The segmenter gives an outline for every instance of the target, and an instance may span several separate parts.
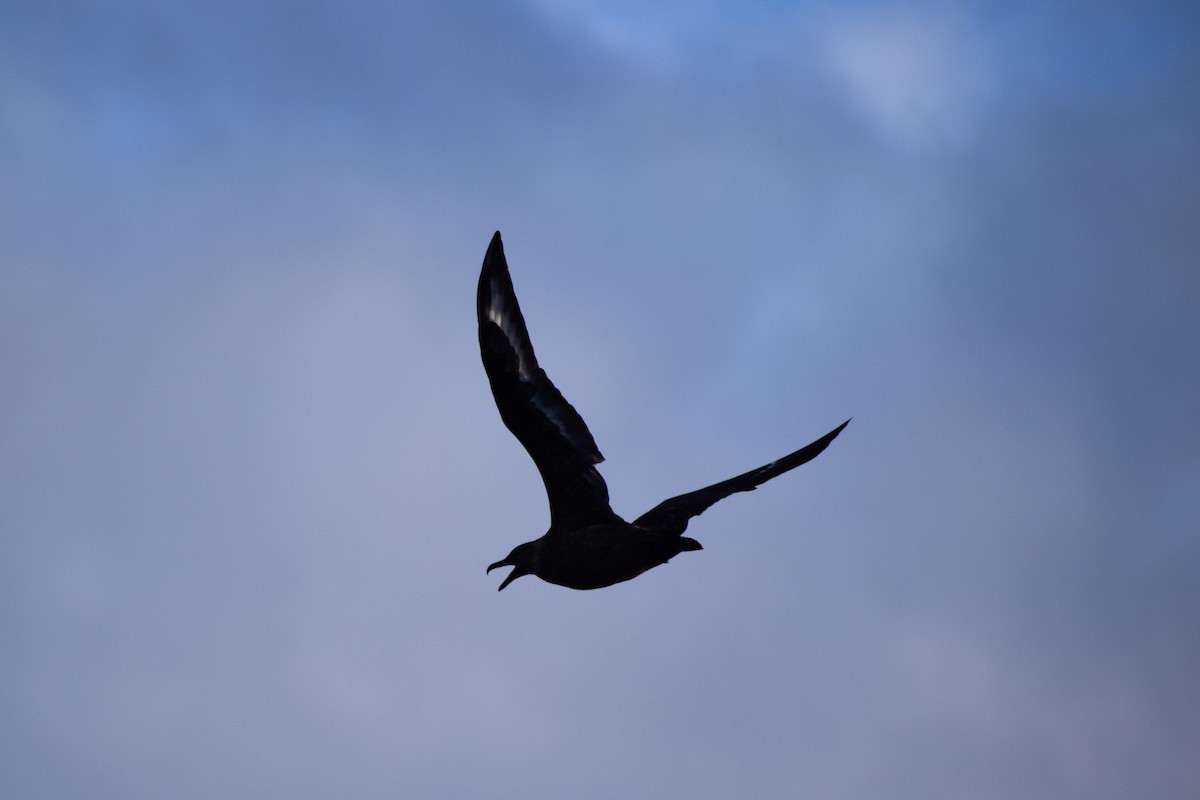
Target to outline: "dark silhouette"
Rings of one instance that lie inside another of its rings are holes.
[[[682,536],[690,519],[734,492],[747,491],[818,456],[847,424],[849,419],[821,438],[787,456],[733,478],[665,501],[629,524],[611,510],[606,484],[594,465],[604,460],[582,418],[559,392],[537,362],[508,271],[499,231],[495,233],[485,256],[478,286],[477,303],[481,356],[501,418],[531,456],[544,482],[552,516],[549,531],[537,540],[518,545],[506,558],[488,566],[487,572],[506,565],[514,568],[499,586],[500,591],[517,578],[531,573],[551,583],[577,589],[594,589],[629,580],[682,552],[703,549],[696,540]]]

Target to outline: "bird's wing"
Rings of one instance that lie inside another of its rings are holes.
[[[792,453],[763,466],[740,475],[698,490],[666,500],[635,520],[633,524],[655,531],[680,535],[686,530],[689,519],[702,513],[715,503],[735,492],[750,491],[765,482],[814,458],[824,450],[849,422],[849,419],[823,437]]]
[[[579,413],[570,405],[539,366],[516,297],[504,255],[500,232],[495,232],[485,256],[478,285],[477,308],[481,356],[501,418],[531,456],[545,484],[551,512],[551,529],[576,527],[610,520],[614,514],[610,509],[606,484],[594,465],[604,460]]]

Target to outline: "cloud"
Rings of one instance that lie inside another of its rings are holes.
[[[0,581],[6,796],[476,796],[690,796],[843,797],[1185,795],[1196,787],[1195,628],[1196,325],[1195,56],[1177,45],[1192,19],[1167,8],[1097,14],[1109,48],[1086,46],[1063,7],[916,11],[724,9],[645,29],[634,53],[596,36],[586,4],[554,17],[539,7],[471,3],[286,7],[265,2],[207,8],[30,6],[0,28],[5,178],[0,184],[0,528],[5,532]],[[546,505],[534,467],[497,419],[476,354],[472,299],[479,261],[493,229],[501,227],[539,358],[597,435],[616,510],[626,514],[776,457],[854,415],[836,446],[799,472],[712,508],[689,529],[707,548],[606,592],[571,593],[525,578],[498,596],[484,566],[545,529]],[[644,11],[616,9],[609,17],[629,29]]]
[[[966,12],[945,10],[882,10],[877,8],[828,18],[819,37],[827,69],[849,94],[850,101],[888,139],[902,145],[933,147],[968,143],[986,111],[998,77],[987,42]]]

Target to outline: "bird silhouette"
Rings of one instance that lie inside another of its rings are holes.
[[[501,235],[496,231],[486,252],[478,285],[477,308],[481,357],[502,421],[529,453],[543,480],[550,505],[550,528],[541,538],[516,546],[505,558],[486,567],[488,573],[499,567],[513,567],[498,588],[502,590],[518,577],[531,574],[554,584],[576,589],[596,589],[629,580],[683,552],[703,549],[698,541],[683,535],[689,520],[732,493],[749,490],[818,456],[848,423],[849,419],[816,441],[788,455],[738,476],[664,501],[629,524],[610,508],[607,486],[595,466],[604,460],[584,421],[539,366],[516,297],[503,250]]]

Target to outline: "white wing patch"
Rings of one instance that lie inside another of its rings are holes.
[[[499,280],[494,278],[490,282],[490,300],[487,310],[488,319],[499,327],[512,347],[517,356],[519,373],[522,379],[528,381],[533,379],[533,370],[536,366],[536,361],[529,352],[525,352],[521,338],[518,332],[511,324],[510,318],[505,314],[504,301],[504,296],[500,289]]]
[[[501,289],[501,281],[497,278],[492,278],[489,283],[489,301],[486,311],[487,319],[500,329],[516,355],[518,378],[524,383],[534,388],[529,400],[539,411],[561,434],[568,441],[589,454],[595,463],[603,459],[595,451],[595,444],[575,435],[574,427],[584,425],[575,411],[558,393],[540,369],[529,343],[519,328],[520,314],[510,314],[510,299]],[[542,390],[541,380],[550,385],[547,391]],[[588,435],[584,426],[583,434]]]

